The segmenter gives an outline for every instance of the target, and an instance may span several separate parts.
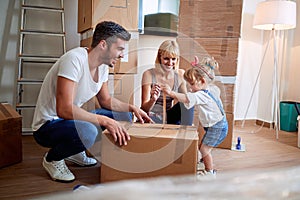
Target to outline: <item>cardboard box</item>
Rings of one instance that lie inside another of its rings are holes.
[[[174,14],[170,13],[153,13],[155,14],[151,14],[145,15],[144,20],[144,34],[154,35],[171,36],[177,36],[178,22],[178,16]]]
[[[242,9],[243,1],[239,0],[229,0],[231,1],[217,0],[204,1],[202,0],[180,0],[179,19],[178,31],[180,35],[184,35],[188,37],[230,37],[240,37],[240,29],[241,25]]]
[[[185,69],[190,68],[190,62],[194,60],[194,55],[198,56],[200,60],[205,56],[215,57],[214,58],[219,64],[219,71],[215,71],[217,75],[228,76],[236,76],[237,74],[238,45],[240,39],[236,38],[185,38],[177,37],[177,41],[180,47],[181,56],[180,57],[180,68]]]
[[[196,170],[198,142],[198,134],[195,126],[166,125],[156,124],[141,124],[135,123],[133,124],[128,124],[128,133],[130,134],[131,138],[127,146],[120,146],[114,143],[110,134],[106,131],[102,134],[101,153],[101,183],[106,182],[128,179],[141,178],[171,175],[196,174]]]
[[[17,163],[22,161],[22,118],[9,104],[5,103],[0,103],[0,167],[2,167]]]
[[[134,87],[134,75],[130,74],[114,74],[113,77],[113,84],[114,92],[112,96],[122,101],[123,102],[131,104],[134,104],[134,96],[136,88]],[[139,88],[139,87],[137,88],[138,90]]]
[[[214,83],[220,88],[221,94],[221,98],[224,110],[227,114],[230,113],[230,114],[234,113],[234,90],[235,84],[223,83],[220,81],[215,81]]]
[[[104,21],[113,21],[120,24],[128,30],[133,31],[138,31],[138,0],[78,0],[78,32],[80,33],[90,28],[94,28],[99,22]]]

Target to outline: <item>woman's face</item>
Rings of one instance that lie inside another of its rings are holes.
[[[175,69],[176,64],[178,60],[177,58],[170,55],[166,55],[162,54],[161,57],[161,65],[163,70],[166,71],[170,71],[174,69]]]

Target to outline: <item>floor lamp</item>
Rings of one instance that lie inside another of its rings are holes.
[[[269,1],[260,2],[257,6],[254,18],[253,24],[253,28],[257,29],[266,30],[271,30],[267,46],[266,47],[262,62],[263,63],[264,58],[269,46],[269,42],[273,39],[274,45],[273,44],[274,50],[274,62],[273,85],[273,118],[275,126],[276,133],[276,137],[278,140],[279,121],[280,117],[279,110],[279,97],[278,64],[278,55],[276,39],[276,31],[283,30],[292,29],[296,27],[296,2],[292,1],[284,0],[267,0]],[[254,90],[253,90],[251,98],[249,103],[250,105],[253,96]],[[246,112],[248,112],[249,104]],[[261,68],[258,75],[260,75]],[[261,64],[260,68],[263,66]]]

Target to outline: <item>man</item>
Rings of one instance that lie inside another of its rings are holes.
[[[108,79],[108,66],[114,66],[118,60],[124,56],[125,42],[130,40],[130,34],[121,26],[113,22],[104,21],[98,24],[94,32],[92,44],[90,49],[80,47],[70,50],[59,59],[48,72],[41,88],[36,107],[32,126],[34,131],[34,139],[41,145],[50,149],[43,159],[43,166],[53,180],[65,182],[75,181],[75,177],[65,164],[64,159],[85,166],[95,165],[98,162],[93,158],[86,157],[85,150],[93,145],[99,132],[101,133],[102,128],[106,128],[117,142],[121,145],[127,145],[127,141],[131,139],[124,126],[117,121],[121,120],[132,121],[132,116],[131,112],[133,112],[140,122],[151,121],[145,112],[135,106],[122,102],[110,96],[107,83]],[[96,95],[102,108],[89,112],[81,108],[82,105]]]

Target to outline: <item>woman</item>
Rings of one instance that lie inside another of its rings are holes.
[[[173,92],[185,93],[187,92],[186,83],[183,78],[184,70],[179,69],[179,47],[176,41],[170,40],[166,40],[160,45],[155,62],[155,67],[147,70],[143,73],[142,80],[142,100],[141,107],[150,117],[155,123],[163,123],[163,95],[161,91],[161,85],[167,85],[171,87]],[[175,102],[173,98],[169,96],[166,96],[166,123],[171,124],[192,125],[193,121],[193,117],[194,109],[186,109],[181,103]]]

